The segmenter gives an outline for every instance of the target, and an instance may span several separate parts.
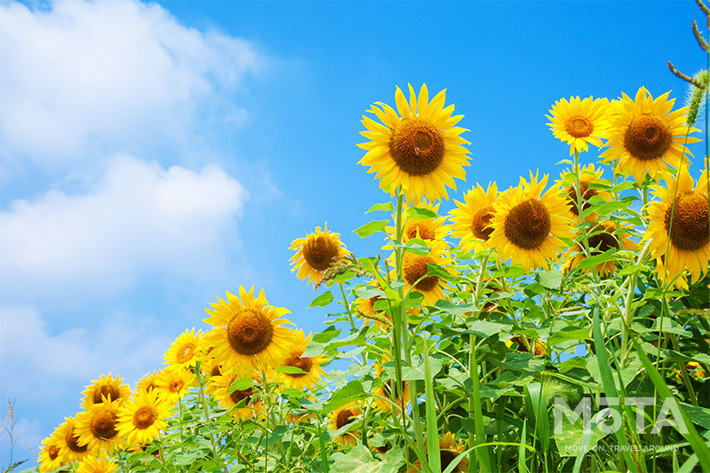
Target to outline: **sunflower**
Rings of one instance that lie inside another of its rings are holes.
[[[336,432],[357,421],[359,416],[362,415],[362,410],[358,402],[350,402],[334,410],[329,416],[331,422],[330,429]],[[343,432],[334,439],[335,442],[341,445],[356,445],[357,439],[361,434],[359,430],[354,430],[348,429],[347,431]]]
[[[392,379],[383,379],[384,370],[383,365],[390,359],[386,355],[383,360],[375,363],[374,367],[375,377],[383,380],[384,385],[373,389],[373,394],[376,396],[373,401],[373,407],[377,410],[383,413],[388,413],[393,410],[393,404],[397,406],[398,410],[404,407],[410,400],[409,387],[407,381],[403,381],[402,392],[397,396],[395,395],[396,389],[396,381]]]
[[[459,136],[466,130],[455,126],[463,116],[451,116],[454,109],[453,104],[445,108],[445,89],[437,94],[432,100],[428,101],[428,88],[423,84],[417,97],[413,88],[409,84],[410,98],[409,104],[399,86],[395,93],[397,112],[388,105],[378,102],[369,109],[382,123],[377,122],[369,117],[363,116],[362,124],[368,129],[360,134],[373,141],[357,145],[368,151],[359,163],[370,168],[367,173],[376,172],[375,178],[380,178],[380,188],[388,190],[393,197],[400,187],[409,203],[419,203],[424,197],[431,202],[444,198],[448,199],[446,186],[456,189],[454,178],[466,180],[463,166],[469,165],[469,151],[463,146],[470,143]]]
[[[345,248],[340,240],[340,234],[328,231],[326,223],[322,232],[320,227],[316,227],[315,233],[309,234],[304,238],[299,238],[293,241],[289,248],[297,251],[290,259],[290,263],[293,267],[291,272],[296,271],[298,279],[304,280],[308,277],[308,284],[316,284],[325,277],[325,273],[338,259],[351,253]]]
[[[588,151],[588,144],[591,143],[598,147],[602,146],[601,138],[605,138],[608,129],[607,112],[609,105],[608,99],[595,99],[588,97],[582,100],[578,97],[570,97],[569,101],[564,98],[554,104],[550,112],[553,116],[545,115],[553,123],[548,123],[555,137],[570,145],[570,156],[575,152]]]
[[[97,458],[93,456],[87,456],[84,460],[80,462],[78,467],[74,473],[112,473],[116,471],[118,467],[116,463],[110,458],[102,454]]]
[[[239,298],[227,291],[227,301],[218,298],[219,303],[211,303],[213,309],[205,309],[211,317],[203,320],[214,327],[205,337],[205,343],[214,348],[211,354],[224,369],[235,370],[241,374],[249,374],[254,370],[277,366],[285,357],[286,351],[293,343],[293,331],[283,325],[293,323],[280,316],[290,312],[284,308],[276,308],[269,305],[262,290],[256,299],[253,294],[253,286],[248,292],[240,285]]]
[[[180,369],[190,369],[194,367],[199,360],[200,344],[203,334],[201,330],[195,333],[195,327],[190,330],[186,330],[172,343],[171,347],[165,354],[165,359],[164,364],[168,365],[167,370]]]
[[[131,391],[128,385],[123,383],[123,378],[118,377],[114,378],[110,372],[108,376],[101,375],[99,379],[92,382],[82,393],[84,396],[82,403],[82,407],[86,409],[95,404],[101,403],[104,397],[110,401],[119,401],[122,403],[131,397]]]
[[[406,243],[410,240],[416,238],[429,241],[434,240],[443,240],[448,234],[450,230],[449,226],[445,225],[446,217],[435,217],[419,219],[412,218],[409,214],[410,209],[415,208],[427,210],[438,215],[438,210],[439,204],[431,204],[424,200],[415,207],[411,207],[406,204],[403,207],[404,224],[402,230],[401,243]],[[396,238],[396,231],[395,227],[386,227],[386,230],[392,240]],[[396,224],[396,213],[391,216]],[[382,249],[393,249],[388,244]]]
[[[683,275],[686,270],[691,274],[691,285],[698,280],[707,272],[710,255],[710,238],[708,204],[708,172],[704,170],[695,188],[694,182],[687,169],[683,168],[677,177],[664,173],[663,178],[667,186],[655,185],[650,187],[658,199],[648,204],[649,225],[641,241],[651,240],[650,251],[662,263],[656,267],[661,280],[670,281],[677,275]],[[675,279],[674,287],[683,287],[684,278]]]
[[[192,373],[186,370],[163,370],[157,373],[156,385],[154,390],[161,396],[173,405],[183,398],[195,383],[194,377]]]
[[[87,444],[79,439],[78,433],[76,429],[77,420],[73,417],[65,417],[64,423],[59,426],[56,431],[56,438],[61,450],[62,460],[65,464],[80,460],[89,454]]]
[[[253,418],[259,413],[265,412],[265,407],[256,394],[254,389],[261,389],[260,384],[262,380],[254,373],[252,375],[252,386],[245,389],[238,389],[230,390],[233,382],[242,380],[245,376],[234,373],[229,375],[220,375],[212,377],[209,384],[211,394],[221,407],[228,410],[233,409],[232,414],[235,420]]]
[[[574,234],[571,226],[569,206],[564,197],[560,195],[558,186],[553,186],[543,194],[548,178],[546,174],[539,183],[537,175],[533,176],[531,171],[529,183],[521,176],[519,186],[508,190],[499,196],[491,222],[493,229],[488,242],[489,246],[497,250],[500,261],[511,260],[511,264],[520,263],[527,270],[538,267],[549,267],[550,260],[558,260],[558,254],[564,245],[560,238],[573,238]]]
[[[384,292],[380,292],[380,294],[367,298],[359,297],[354,301],[355,315],[356,315],[364,319],[364,325],[368,325],[372,322],[376,326],[386,330],[392,325],[392,319],[385,311],[375,309],[375,303],[381,300],[386,300]],[[381,291],[381,289],[375,280],[370,280],[369,286],[375,287]]]
[[[668,165],[678,169],[685,155],[692,155],[684,144],[699,142],[698,138],[688,136],[689,133],[699,131],[684,125],[687,109],[683,108],[671,112],[675,99],[668,99],[669,91],[654,100],[646,88],[640,87],[634,101],[625,94],[618,104],[612,108],[614,112],[608,116],[611,126],[608,140],[604,145],[610,147],[600,155],[607,162],[620,159],[615,172],[626,176],[633,175],[637,183],[642,183],[647,172],[655,179],[661,171],[668,171]]]
[[[489,226],[493,213],[498,194],[497,183],[489,183],[486,191],[478,184],[464,195],[464,203],[455,201],[457,208],[451,210],[453,232],[452,237],[460,239],[459,246],[463,252],[480,251],[485,249],[493,229]]]
[[[136,383],[136,392],[144,391],[149,392],[153,390],[157,387],[157,382],[158,374],[154,371],[145,375]]]
[[[89,452],[95,454],[102,450],[109,454],[117,449],[125,447],[125,439],[119,434],[117,421],[121,405],[120,401],[109,401],[105,398],[104,402],[92,405],[85,411],[78,414],[76,420],[76,434],[78,435],[80,443],[87,445]]]
[[[295,338],[288,351],[287,355],[282,362],[282,366],[287,367],[292,367],[301,369],[304,373],[295,373],[281,372],[277,374],[275,381],[283,383],[287,387],[305,390],[305,389],[314,390],[325,374],[322,365],[330,361],[327,357],[320,355],[313,357],[304,357],[303,355],[312,338],[312,332],[306,337],[302,329],[297,330],[299,331],[294,331]]]
[[[514,345],[516,345],[518,351],[527,353],[529,351],[525,344],[522,336],[518,335],[505,342],[506,347],[510,348],[514,348]],[[544,341],[540,339],[535,339],[534,355],[544,355],[546,352]],[[532,340],[526,338],[526,340],[530,346],[532,344]]]
[[[118,417],[118,435],[126,437],[129,442],[133,444],[143,444],[151,441],[159,437],[161,430],[164,430],[167,425],[166,419],[171,416],[172,404],[164,398],[158,395],[158,391],[154,390],[150,392],[143,392],[134,396],[132,402],[127,403],[122,409]]]
[[[404,289],[406,293],[411,290],[420,292],[424,296],[423,304],[428,305],[433,305],[439,300],[445,298],[445,291],[450,287],[438,276],[426,276],[428,272],[428,268],[427,263],[435,264],[444,267],[449,262],[445,254],[447,247],[446,243],[432,239],[427,245],[430,250],[425,256],[414,253],[410,251],[404,252],[402,260],[402,273],[405,285]],[[391,276],[396,279],[395,269],[393,269]],[[394,267],[394,254],[390,259]]]
[[[612,200],[611,194],[600,189],[590,188],[590,184],[595,183],[601,179],[603,174],[603,168],[595,169],[594,163],[580,168],[580,187],[582,210],[585,212],[594,205],[590,200],[593,196],[598,196],[606,201]],[[574,171],[566,168],[560,175],[560,179],[559,184],[562,188],[563,195],[567,196],[571,211],[575,216],[579,217],[579,213],[577,204],[578,194],[576,187],[576,179]],[[586,219],[591,220],[596,219],[597,215],[593,213],[588,213]]]
[[[622,224],[621,229],[623,233],[619,234],[617,224],[610,220],[600,222],[592,231],[588,239],[589,247],[593,256],[603,253],[611,249],[636,250],[636,244],[628,238],[628,227]],[[565,272],[569,272],[578,267],[581,262],[585,258],[584,251],[579,242],[575,247],[576,253],[574,257],[569,256],[564,265]],[[602,277],[612,274],[618,269],[615,260],[610,260],[599,264],[593,270]],[[582,272],[589,273],[591,269],[583,269]],[[567,253],[571,253],[571,247]]]
[[[451,432],[447,432],[444,436],[439,439],[441,471],[444,471],[465,449],[463,441],[456,443],[456,438]],[[464,473],[469,471],[469,466],[466,459],[461,459],[454,469],[452,471],[456,473],[460,472]],[[422,471],[420,461],[418,460],[412,464],[413,468],[410,468],[409,473],[416,473]]]
[[[66,447],[62,443],[62,439],[59,438],[58,432],[56,429],[53,434],[43,440],[40,448],[39,461],[40,462],[39,471],[42,473],[50,471],[54,471],[65,464],[63,451]]]

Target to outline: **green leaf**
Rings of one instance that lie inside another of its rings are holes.
[[[377,221],[372,221],[360,227],[353,232],[362,238],[367,237],[375,233],[380,231],[385,232],[385,227],[391,222],[388,220],[375,220]]]
[[[340,407],[341,407],[349,402],[368,397],[369,394],[365,393],[361,380],[354,380],[349,382],[344,386],[333,394],[329,400],[325,403],[322,413],[329,413]]]
[[[252,387],[252,380],[250,376],[245,376],[235,380],[230,384],[229,389],[229,394],[231,394],[238,390],[243,391],[248,389]]]
[[[446,281],[454,281],[458,279],[458,278],[450,273],[442,267],[433,263],[427,262],[427,267],[428,269],[427,276],[435,276]]]
[[[426,379],[425,367],[423,364],[415,367],[402,365],[402,379],[409,381],[424,380]],[[436,376],[440,372],[442,368],[442,363],[441,359],[435,358],[430,358],[430,369],[432,378]]]
[[[490,322],[486,320],[477,320],[475,319],[471,322],[472,319],[467,319],[467,323],[470,324],[466,332],[473,333],[478,336],[483,338],[487,338],[495,334],[499,333],[504,330],[502,329],[509,326],[504,324],[495,322]]]
[[[281,366],[277,368],[277,373],[284,373],[293,375],[300,374],[307,374],[307,372],[297,367],[291,366]]]
[[[588,257],[582,260],[578,266],[578,269],[588,269],[596,267],[598,265],[615,259],[614,255],[617,250],[614,248],[608,250],[603,253]]]
[[[387,203],[382,203],[373,205],[370,209],[365,212],[366,214],[375,211],[387,211],[394,212],[394,206],[391,201]]]
[[[559,290],[560,288],[563,277],[563,272],[556,270],[550,272],[540,271],[536,274],[536,278],[537,282],[547,289],[555,290]]]
[[[316,307],[323,307],[329,305],[333,299],[333,295],[331,291],[328,291],[316,297],[310,304],[307,308]]]
[[[408,210],[409,218],[412,220],[418,220],[429,219],[438,217],[437,213],[431,210],[424,208],[409,208]]]

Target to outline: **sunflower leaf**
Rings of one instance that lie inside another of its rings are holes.
[[[248,389],[252,387],[252,379],[247,376],[234,380],[230,385],[229,388],[229,394],[231,394],[238,390],[243,391]]]
[[[375,211],[389,211],[394,212],[394,207],[391,201],[387,203],[382,203],[373,205],[370,209],[365,212],[366,214]]]
[[[431,210],[424,208],[409,208],[408,210],[409,218],[412,220],[418,220],[429,219],[438,217],[437,213]]]
[[[386,226],[390,223],[389,220],[375,220],[368,223],[354,230],[354,234],[355,233],[362,238],[365,238],[375,233],[380,231],[384,232]]]
[[[592,268],[598,265],[615,259],[615,252],[618,251],[614,248],[611,248],[603,253],[588,257],[581,261],[577,269],[587,269]]]
[[[333,299],[333,295],[331,291],[328,291],[320,295],[315,298],[307,308],[316,307],[324,307],[330,304]]]

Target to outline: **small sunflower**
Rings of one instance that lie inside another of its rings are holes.
[[[249,374],[254,370],[277,366],[284,358],[287,350],[293,342],[293,331],[283,325],[293,323],[281,317],[290,311],[284,308],[276,308],[269,305],[262,290],[255,299],[252,288],[248,292],[240,285],[239,298],[227,291],[227,301],[218,298],[219,303],[211,303],[213,309],[205,309],[211,317],[203,320],[214,327],[205,337],[205,343],[214,348],[211,354],[224,369],[237,371],[241,374]]]
[[[308,284],[316,284],[325,276],[325,272],[340,258],[351,253],[345,248],[340,240],[340,234],[328,231],[326,223],[322,232],[320,227],[316,227],[315,233],[309,234],[304,238],[299,238],[293,241],[290,247],[291,250],[297,250],[290,260],[290,264],[293,266],[292,271],[297,271],[297,278],[303,280],[308,279]]]
[[[668,166],[678,169],[685,155],[693,156],[684,144],[699,142],[698,138],[688,136],[688,134],[699,130],[685,126],[687,108],[682,108],[671,112],[675,99],[668,99],[668,92],[654,99],[645,88],[640,87],[634,101],[625,94],[618,104],[613,107],[613,113],[608,116],[610,124],[609,140],[604,145],[610,147],[600,155],[607,162],[619,159],[615,172],[626,176],[633,175],[637,183],[641,183],[648,172],[655,180],[659,173],[668,171]]]
[[[683,275],[687,269],[690,274],[692,284],[701,278],[707,271],[710,258],[710,238],[708,200],[708,174],[705,170],[694,188],[694,182],[687,169],[683,168],[677,177],[667,174],[662,175],[667,187],[659,185],[651,186],[652,191],[659,200],[648,203],[649,226],[641,241],[651,240],[650,252],[661,262],[659,277],[664,281],[670,281],[677,275]],[[680,277],[673,285],[677,287],[683,287],[684,278]]]
[[[623,232],[619,235],[618,227],[612,220],[607,220],[599,223],[592,231],[588,239],[589,246],[593,256],[603,253],[611,249],[615,249],[632,250],[636,249],[636,244],[629,239],[628,227],[622,224],[621,228]],[[566,272],[569,272],[578,267],[585,257],[582,246],[578,242],[575,246],[576,253],[574,257],[568,258],[564,266]],[[615,260],[610,260],[599,264],[593,270],[602,277],[613,274],[617,269]],[[592,272],[589,268],[581,270],[586,273]]]
[[[382,295],[376,295],[369,298],[360,297],[354,301],[355,315],[364,319],[364,325],[368,325],[372,323],[376,326],[381,328],[384,330],[388,330],[392,325],[392,319],[385,311],[375,309],[375,303],[380,300],[385,300],[384,292]],[[371,280],[368,285],[381,289],[375,280]]]
[[[40,448],[39,461],[40,462],[39,471],[43,473],[50,471],[54,471],[65,464],[63,450],[65,447],[59,437],[57,429],[53,434],[43,440]]]
[[[334,431],[338,431],[351,424],[358,421],[358,416],[362,415],[362,410],[360,406],[357,402],[350,402],[334,410],[329,416],[331,422],[330,429]],[[352,446],[357,444],[357,440],[362,433],[358,430],[347,430],[339,435],[333,440],[340,445],[348,445]]]
[[[235,420],[240,419],[249,419],[255,417],[258,413],[265,412],[265,407],[259,399],[255,390],[262,389],[260,385],[261,381],[256,374],[252,374],[252,386],[245,389],[231,389],[232,384],[236,381],[241,380],[244,376],[236,374],[214,376],[210,381],[210,393],[223,409],[233,409],[232,414]]]
[[[200,344],[203,334],[201,330],[195,333],[195,327],[190,330],[186,330],[172,343],[171,347],[165,354],[165,359],[164,364],[168,365],[167,370],[180,369],[190,369],[194,367],[199,360]]]
[[[403,207],[403,212],[404,224],[402,230],[401,243],[406,243],[410,240],[416,238],[429,241],[434,240],[438,240],[443,241],[450,231],[449,226],[445,225],[447,217],[436,217],[420,219],[415,219],[409,216],[409,208],[416,208],[424,209],[438,215],[438,210],[439,204],[431,204],[424,200],[415,207],[411,207],[406,204]],[[396,231],[395,227],[386,227],[386,231],[390,235],[391,239],[395,239],[396,235]],[[382,249],[392,249],[388,244]],[[396,222],[396,216],[394,213],[392,216],[394,222]]]
[[[183,398],[188,392],[191,387],[195,384],[195,380],[193,374],[186,370],[163,370],[157,373],[156,385],[154,390],[163,398],[173,405]]]
[[[497,183],[493,182],[489,184],[486,191],[478,184],[464,195],[464,203],[455,201],[457,208],[451,210],[453,232],[452,237],[460,239],[459,246],[463,252],[480,251],[487,247],[487,243],[493,230],[489,225],[494,212],[494,208],[498,195]]]
[[[76,418],[72,417],[66,417],[64,423],[60,425],[56,431],[56,437],[62,451],[62,461],[67,464],[73,462],[78,461],[85,457],[89,453],[87,444],[79,439],[78,433],[76,429]]]
[[[411,290],[420,292],[424,297],[423,304],[428,305],[433,305],[439,300],[445,298],[445,291],[449,288],[448,284],[438,276],[426,276],[428,272],[428,268],[427,263],[435,264],[445,268],[449,262],[445,255],[447,248],[446,243],[434,240],[427,243],[430,250],[428,254],[424,256],[413,253],[408,251],[404,253],[402,261],[402,274],[405,285],[405,293]],[[397,277],[393,269],[392,276]],[[391,259],[394,263],[394,254]]]
[[[528,348],[526,346],[522,336],[518,335],[505,342],[506,347],[510,348],[514,348],[514,345],[517,345],[517,350],[521,352],[528,352]],[[546,352],[544,341],[540,339],[535,339],[534,355],[544,355]],[[532,345],[532,340],[526,339],[529,345]]]
[[[456,438],[451,432],[447,432],[444,436],[439,439],[441,471],[444,471],[465,449],[463,441],[456,442]],[[461,459],[453,470],[453,473],[467,473],[469,470],[469,466],[466,459]],[[416,460],[408,472],[413,473],[421,471],[421,464],[419,460]]]
[[[157,382],[158,374],[154,371],[145,375],[136,383],[136,392],[144,391],[149,392],[153,390],[157,387]]]
[[[403,408],[409,403],[410,399],[409,385],[407,381],[403,381],[402,392],[396,395],[396,381],[392,379],[386,379],[383,386],[379,387],[373,389],[373,394],[380,397],[375,397],[372,404],[375,409],[383,413],[390,413],[393,409],[393,404],[397,406],[398,410]],[[384,370],[383,365],[390,359],[386,356],[383,360],[375,363],[374,368],[376,378],[383,379]]]
[[[543,194],[548,178],[546,174],[539,183],[537,176],[530,173],[530,183],[521,177],[519,186],[502,193],[498,198],[491,224],[494,229],[489,238],[489,246],[497,250],[500,261],[511,260],[511,264],[520,263],[527,270],[539,267],[549,267],[550,260],[558,260],[558,254],[565,245],[559,238],[574,238],[570,217],[569,205],[564,197],[560,195],[558,186],[553,186]]]
[[[88,456],[80,462],[78,467],[74,473],[112,473],[117,470],[118,466],[112,459],[103,454],[101,454],[98,458],[93,456]]]
[[[127,438],[128,441],[133,444],[145,444],[159,437],[162,430],[166,428],[167,424],[166,419],[171,416],[172,403],[159,396],[157,390],[149,392],[142,392],[134,396],[132,401],[123,406],[118,417],[118,434]]]
[[[120,401],[109,401],[106,399],[102,403],[92,405],[85,411],[78,414],[76,420],[76,433],[79,437],[79,442],[87,445],[89,452],[95,454],[102,450],[109,454],[117,449],[121,449],[125,447],[125,439],[119,434],[117,421],[121,405]]]
[[[590,200],[593,196],[598,196],[607,201],[613,200],[611,194],[600,189],[590,188],[590,184],[594,183],[602,178],[603,172],[603,168],[595,169],[594,163],[580,168],[580,184],[582,211],[585,212],[594,205]],[[578,193],[575,184],[576,179],[574,171],[566,168],[560,175],[560,179],[559,184],[562,188],[563,195],[567,196],[571,211],[575,216],[579,217],[579,211],[577,205]],[[592,220],[596,219],[597,215],[593,213],[587,215],[587,219]]]
[[[429,102],[427,86],[423,84],[417,97],[413,88],[409,84],[410,98],[408,103],[400,87],[396,88],[395,97],[397,112],[388,105],[378,102],[369,109],[382,123],[363,115],[362,124],[368,129],[360,134],[373,141],[357,145],[368,151],[359,163],[370,168],[367,173],[376,172],[375,178],[380,178],[380,188],[388,189],[392,197],[400,187],[409,203],[418,203],[424,198],[431,202],[444,198],[448,199],[446,186],[456,189],[454,178],[466,180],[463,166],[469,165],[469,151],[463,146],[470,143],[460,136],[466,129],[455,126],[463,116],[451,116],[454,109],[453,105],[444,108],[445,90],[441,91]]]
[[[304,357],[303,355],[312,338],[312,332],[306,337],[302,329],[297,330],[299,331],[294,331],[295,338],[281,366],[293,367],[301,369],[305,373],[292,373],[282,372],[277,374],[275,381],[283,383],[287,387],[304,390],[306,389],[315,390],[320,381],[325,374],[321,366],[329,361],[327,357],[320,355],[313,357]]]
[[[110,401],[119,401],[122,403],[131,397],[131,391],[128,385],[123,383],[123,378],[117,376],[114,378],[109,372],[109,376],[101,375],[99,379],[93,381],[82,393],[84,396],[82,403],[82,407],[86,409],[92,405],[101,403],[104,397]]]
[[[591,143],[598,147],[602,146],[601,138],[605,138],[608,127],[606,115],[609,105],[608,98],[596,99],[589,97],[582,100],[578,97],[570,97],[569,101],[563,98],[555,103],[550,111],[552,116],[546,115],[551,122],[547,124],[551,129],[555,137],[570,145],[570,156],[575,152],[588,151],[588,144]]]

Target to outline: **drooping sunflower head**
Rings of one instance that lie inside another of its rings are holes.
[[[636,245],[629,237],[630,226],[622,223],[619,227],[613,220],[605,220],[592,227],[591,231],[588,237],[588,244],[592,257],[612,249],[619,250],[632,250],[636,249]],[[578,243],[567,251],[568,257],[564,265],[565,272],[568,272],[576,269],[585,257],[583,243]],[[615,260],[609,260],[601,263],[593,268],[592,270],[602,277],[613,274],[617,269],[617,265]],[[582,272],[589,273],[592,269],[583,269]],[[572,255],[573,248],[576,253]]]
[[[66,464],[64,457],[64,452],[65,446],[63,446],[62,441],[59,437],[57,429],[53,434],[43,440],[40,449],[39,460],[40,464],[39,469],[41,473],[53,471]]]
[[[344,430],[333,440],[341,445],[355,445],[362,432],[345,427],[358,421],[362,414],[362,410],[360,404],[356,402],[350,402],[334,410],[329,416],[331,421],[330,430],[337,431]]]
[[[410,400],[409,386],[407,381],[403,381],[401,386],[397,386],[396,380],[387,377],[383,365],[390,360],[388,356],[384,356],[382,360],[375,363],[374,368],[374,373],[375,377],[381,380],[383,384],[373,389],[373,393],[375,397],[372,404],[375,409],[384,413],[390,413],[396,405],[398,413],[400,409],[405,409]]]
[[[186,395],[191,387],[195,384],[195,379],[192,372],[185,370],[163,370],[157,373],[155,392],[173,406],[176,403]]]
[[[651,240],[650,250],[659,263],[656,268],[659,278],[663,281],[669,282],[679,275],[672,286],[683,288],[687,284],[683,276],[687,269],[690,274],[692,284],[701,278],[707,271],[710,258],[710,235],[708,201],[708,173],[704,170],[696,186],[687,169],[683,167],[677,177],[667,173],[662,174],[666,185],[655,185],[650,188],[658,199],[648,203],[649,226],[641,241]]]
[[[580,187],[579,192],[576,187],[576,177],[573,170],[567,169],[561,172],[559,184],[563,194],[567,197],[571,212],[579,218],[578,200],[580,200],[582,212],[587,214],[585,219],[590,220],[596,219],[596,214],[587,212],[593,205],[592,198],[597,196],[609,202],[612,198],[610,193],[604,190],[596,188],[594,184],[598,184],[603,174],[603,168],[595,168],[594,163],[580,168],[579,185]]]
[[[449,287],[445,280],[435,275],[427,276],[429,269],[427,264],[429,263],[440,266],[447,271],[451,271],[447,267],[450,261],[447,257],[448,245],[444,242],[434,240],[426,243],[430,251],[425,255],[418,254],[408,251],[404,252],[402,260],[402,275],[405,285],[405,293],[411,290],[419,292],[424,296],[423,304],[428,305],[433,305],[439,300],[445,298],[445,292]],[[391,276],[396,278],[396,274],[393,269]],[[394,265],[394,254],[390,259]]]
[[[58,427],[55,433],[57,442],[60,447],[63,463],[69,463],[78,461],[85,457],[89,453],[87,444],[79,439],[79,435],[76,428],[78,423],[74,417],[66,417],[64,423]]]
[[[615,173],[627,176],[633,175],[636,182],[641,183],[647,173],[656,180],[660,172],[668,172],[668,166],[678,169],[683,159],[692,155],[684,144],[699,142],[698,138],[688,136],[688,134],[699,130],[685,126],[687,108],[681,108],[671,112],[676,99],[668,99],[668,92],[654,99],[645,88],[641,87],[633,100],[624,94],[618,105],[613,108],[613,114],[608,115],[610,126],[609,139],[604,145],[610,147],[600,155],[607,163],[619,159]]]
[[[282,383],[287,387],[305,390],[305,389],[314,390],[320,381],[325,375],[322,365],[329,361],[327,357],[320,355],[313,357],[309,357],[303,356],[307,346],[310,342],[312,337],[312,332],[306,337],[302,329],[293,332],[295,336],[294,341],[288,350],[287,355],[282,362],[283,367],[297,368],[303,372],[296,372],[282,371],[276,376],[275,381]]]
[[[448,198],[446,186],[456,189],[454,178],[465,179],[464,166],[469,165],[469,151],[463,146],[470,143],[459,136],[466,130],[455,126],[463,116],[452,116],[454,105],[444,107],[446,90],[439,92],[430,102],[427,87],[423,84],[417,97],[413,87],[409,84],[410,98],[409,103],[398,86],[395,93],[397,111],[388,105],[378,102],[368,111],[374,114],[381,123],[363,115],[362,123],[367,130],[360,133],[372,141],[357,145],[368,151],[359,163],[370,168],[368,172],[380,179],[380,187],[389,191],[392,197],[400,187],[408,202],[418,204],[424,197],[431,202]]]
[[[171,348],[165,353],[164,360],[164,364],[168,365],[166,370],[185,369],[192,369],[200,359],[201,350],[200,345],[203,335],[201,329],[195,334],[195,327],[190,330],[186,330],[172,343]]]
[[[316,284],[324,277],[327,270],[332,267],[337,260],[351,253],[344,246],[340,239],[340,234],[331,232],[327,228],[327,222],[322,232],[320,227],[316,227],[315,233],[309,234],[304,238],[299,238],[293,241],[290,247],[291,250],[296,250],[296,252],[291,258],[290,262],[293,267],[292,272],[297,270],[297,277],[302,280],[308,279],[308,284]]]
[[[151,441],[159,437],[162,430],[166,429],[167,423],[165,419],[171,416],[172,403],[171,403],[163,397],[158,395],[158,391],[154,390],[150,392],[143,392],[136,394],[133,398],[132,402],[127,403],[122,409],[118,417],[118,432],[120,436],[126,437],[129,442],[133,444],[141,445]]]
[[[497,183],[489,183],[486,191],[478,184],[464,195],[464,203],[454,201],[457,207],[451,211],[453,232],[452,236],[460,239],[459,246],[463,252],[480,251],[486,248],[493,228],[489,226],[493,215],[495,203],[498,197]]]
[[[511,260],[511,264],[520,263],[526,270],[543,267],[548,268],[551,261],[559,259],[558,254],[566,245],[560,238],[573,238],[574,234],[571,226],[569,205],[564,197],[560,194],[558,186],[554,186],[542,193],[549,177],[545,175],[541,181],[531,173],[529,183],[521,177],[519,186],[508,190],[500,195],[497,201],[491,223],[493,229],[488,244],[496,250],[500,261]]]
[[[95,404],[91,406],[85,411],[78,414],[76,421],[76,432],[79,437],[79,442],[87,445],[88,449],[90,453],[97,453],[102,450],[109,454],[118,449],[122,449],[126,447],[125,439],[118,433],[118,417],[121,407],[120,401],[109,401],[107,400],[99,404]]]
[[[203,321],[215,327],[205,337],[205,343],[213,348],[211,355],[225,370],[233,370],[242,374],[250,374],[255,370],[279,366],[294,339],[293,331],[283,324],[293,324],[281,316],[289,312],[288,309],[272,307],[265,298],[263,289],[256,298],[252,287],[248,292],[240,286],[239,297],[227,292],[227,301],[218,298],[218,303],[211,303],[212,308],[205,311],[211,316]]]
[[[97,457],[92,455],[86,457],[79,463],[78,468],[74,471],[77,473],[112,473],[117,470],[118,466],[113,460],[113,459],[102,453]]]
[[[109,372],[109,376],[101,375],[98,380],[94,380],[82,393],[84,396],[82,402],[82,407],[86,409],[92,405],[102,403],[104,398],[110,401],[119,401],[122,403],[129,399],[131,395],[131,391],[128,385],[123,383],[123,378],[117,376],[114,378]]]
[[[548,123],[555,137],[570,145],[570,156],[575,152],[588,151],[588,144],[591,143],[598,147],[602,146],[601,138],[606,138],[608,126],[607,113],[609,102],[607,98],[595,99],[588,97],[582,100],[578,97],[570,97],[569,101],[563,98],[555,103],[550,111],[552,116],[546,115],[552,123]]]

